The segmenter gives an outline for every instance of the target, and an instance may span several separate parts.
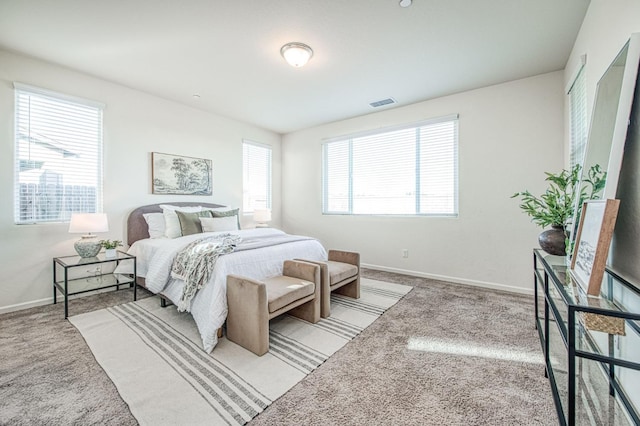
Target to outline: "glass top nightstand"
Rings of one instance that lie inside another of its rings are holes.
[[[121,251],[117,251],[114,257],[108,257],[103,251],[95,257],[83,258],[77,255],[57,257],[53,259],[53,303],[57,304],[57,291],[61,292],[64,297],[64,317],[68,318],[68,302],[70,296],[87,292],[113,287],[119,290],[121,285],[127,285],[134,288],[134,301],[136,297],[136,288],[135,284],[137,275],[136,257]],[[112,273],[102,273],[102,266],[106,264],[115,264],[114,268],[123,261],[132,263],[132,274]],[[59,279],[59,272],[62,272],[62,279]]]

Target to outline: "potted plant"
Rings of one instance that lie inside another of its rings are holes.
[[[551,254],[558,255],[566,255],[568,235],[566,227],[573,219],[577,188],[580,184],[579,203],[579,209],[585,200],[596,198],[604,188],[606,180],[606,174],[597,163],[590,168],[586,176],[580,179],[580,165],[575,165],[570,171],[564,170],[557,174],[545,172],[549,186],[545,193],[537,197],[527,190],[515,193],[511,198],[520,197],[522,202],[520,206],[524,213],[530,216],[532,221],[543,228],[549,226],[553,228],[540,233],[539,242],[542,249]]]
[[[117,256],[116,249],[117,247],[122,246],[122,241],[118,240],[110,240],[106,239],[108,240],[101,240],[98,242],[102,245],[101,246],[105,248],[105,256],[109,258],[114,258]]]

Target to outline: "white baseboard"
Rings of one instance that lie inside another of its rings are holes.
[[[519,287],[481,281],[434,274],[429,274],[422,272],[362,263],[361,266],[365,268],[376,270],[426,278],[466,285],[477,287],[487,288],[521,294],[533,295],[533,289],[524,289]],[[8,306],[0,307],[0,314],[26,309],[53,303],[53,297],[36,300]],[[107,291],[113,291],[113,289],[101,289],[94,292],[90,292],[79,295],[73,296],[69,299],[86,296],[100,292]],[[63,296],[58,295],[58,303],[64,303]]]
[[[53,303],[53,297],[46,298],[12,305],[4,306],[0,307],[0,314],[12,312],[20,310],[28,309],[34,307],[41,306]],[[69,300],[85,297],[97,294],[111,291],[115,291],[115,289],[111,287],[103,288],[69,296]],[[64,304],[64,296],[58,292],[57,297],[57,304]]]
[[[422,272],[402,269],[369,264],[363,264],[360,265],[365,268],[413,276],[438,280],[477,287],[487,288],[521,294],[533,295],[533,289],[519,287],[482,281],[447,276],[434,274],[430,274]]]
[[[28,309],[34,307],[45,305],[53,303],[53,297],[42,299],[6,306],[0,307],[0,314],[12,312],[20,310]]]

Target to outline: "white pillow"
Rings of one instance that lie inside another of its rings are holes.
[[[200,219],[203,231],[204,232],[212,232],[233,231],[238,230],[238,220],[236,215],[233,216],[212,218],[202,217]]]
[[[163,210],[164,217],[165,223],[165,236],[168,238],[176,238],[182,236],[182,233],[180,225],[179,219],[175,211],[179,211],[187,213],[191,213],[200,212],[203,208],[200,206],[188,207],[184,207],[169,205],[159,205]]]
[[[149,213],[145,214],[142,214],[148,226],[148,230],[150,238],[165,238],[165,219],[163,213]]]

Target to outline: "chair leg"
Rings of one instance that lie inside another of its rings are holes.
[[[291,309],[288,313],[299,318],[312,323],[316,323],[320,320],[321,314],[321,299],[322,293],[321,270],[321,266],[314,262],[286,260],[283,264],[283,275],[313,282],[315,287],[314,290],[314,299],[295,308]]]
[[[358,275],[358,278],[352,282],[344,285],[341,287],[334,290],[335,294],[339,294],[356,299],[360,299],[360,278]]]
[[[227,339],[260,356],[269,351],[269,321],[267,309],[267,302],[266,289],[264,283],[241,277],[231,275],[227,276],[227,300],[228,304],[227,327]]]
[[[330,280],[329,275],[327,263],[319,263],[320,267],[321,275],[321,293],[320,297],[321,301],[321,310],[320,314],[322,318],[326,318],[330,317],[331,308],[330,307],[331,303],[330,298],[331,291],[329,281]]]
[[[286,312],[291,315],[304,320],[311,323],[316,323],[320,320],[321,306],[320,302],[320,298],[316,297],[316,298],[310,301],[290,310],[291,311]]]

